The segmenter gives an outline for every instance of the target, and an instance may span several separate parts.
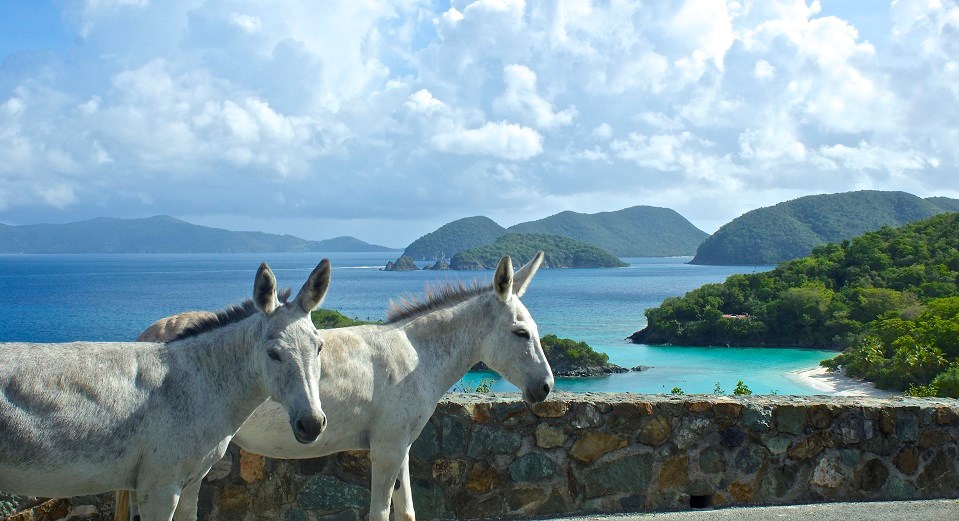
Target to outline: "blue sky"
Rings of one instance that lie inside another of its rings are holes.
[[[287,233],[317,240],[343,234],[398,247],[452,219],[484,213],[506,226],[565,210],[596,212],[643,204],[674,208],[708,233],[747,210],[810,194],[874,188],[959,197],[959,7],[954,0],[793,0],[640,2],[567,0],[545,3],[514,0],[269,2],[210,0],[100,0],[36,2],[0,0],[0,223],[68,222],[98,216],[131,217],[168,214],[206,225]]]

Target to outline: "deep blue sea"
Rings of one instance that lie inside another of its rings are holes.
[[[281,286],[299,288],[323,254],[311,253],[278,253],[268,254],[17,255],[0,255],[0,341],[61,342],[77,340],[130,341],[156,319],[190,309],[216,310],[251,296],[254,274],[261,260],[269,262]],[[811,394],[815,391],[787,379],[785,373],[811,367],[836,354],[828,351],[780,348],[724,348],[658,347],[629,344],[623,339],[645,325],[644,310],[671,296],[680,295],[705,283],[720,282],[732,274],[760,271],[770,267],[695,266],[686,264],[690,258],[627,258],[628,268],[605,269],[540,270],[523,299],[543,334],[552,333],[586,342],[609,355],[611,361],[625,367],[650,366],[649,370],[592,379],[559,379],[557,386],[560,390],[662,393],[680,386],[686,393],[711,393],[717,383],[729,393],[740,378],[756,393]],[[448,279],[487,281],[493,272],[386,272],[379,269],[397,253],[332,253],[333,279],[324,306],[354,317],[375,320],[384,318],[389,298],[421,293],[427,284]],[[516,390],[493,373],[469,375],[468,385],[484,377],[494,377],[494,390]]]

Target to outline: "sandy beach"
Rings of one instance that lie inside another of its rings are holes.
[[[808,386],[824,394],[839,396],[853,396],[890,397],[899,396],[899,393],[878,389],[870,382],[850,377],[844,376],[838,372],[829,372],[825,367],[816,367],[787,373],[786,377],[800,384]]]

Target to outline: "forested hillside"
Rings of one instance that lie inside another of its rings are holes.
[[[450,268],[454,270],[472,270],[495,269],[504,255],[511,255],[515,267],[529,262],[540,249],[546,254],[542,266],[549,268],[586,268],[619,267],[628,266],[615,256],[593,245],[565,237],[551,235],[510,233],[501,237],[493,244],[459,253],[453,256],[450,262]]]
[[[830,366],[843,366],[848,374],[870,378],[884,387],[899,389],[930,385],[937,376],[945,374],[937,387],[942,394],[950,374],[959,378],[959,213],[947,213],[898,228],[885,228],[841,243],[819,246],[807,257],[786,262],[769,272],[731,276],[723,284],[709,284],[647,310],[648,326],[631,337],[637,343],[689,345],[792,346],[847,348]],[[930,392],[928,387],[916,387],[921,391]]]
[[[535,221],[517,224],[509,228],[509,232],[559,235],[590,243],[621,257],[655,257],[693,255],[699,245],[709,235],[699,229],[678,213],[671,209],[647,206],[637,206],[616,211],[587,214],[566,211]]]
[[[436,230],[417,239],[407,247],[403,254],[415,260],[432,260],[450,258],[457,253],[473,248],[491,244],[505,233],[505,229],[494,221],[484,216],[475,216],[456,220],[442,226]]]
[[[815,246],[831,242],[839,242],[885,226],[897,226],[946,212],[952,200],[945,198],[926,200],[904,192],[859,191],[853,192],[808,196],[748,212],[723,226],[700,245],[691,263],[713,265],[768,265],[808,255]]]

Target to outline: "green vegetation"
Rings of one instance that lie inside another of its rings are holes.
[[[610,373],[626,372],[627,370],[609,362],[608,356],[604,353],[596,351],[585,342],[579,342],[566,338],[561,338],[554,334],[547,334],[541,338],[541,345],[548,361],[553,371],[556,376],[603,376]]]
[[[492,394],[492,385],[496,382],[491,378],[483,378],[474,386],[464,383],[459,384],[452,389],[453,392],[473,393]]]
[[[491,245],[466,251],[454,255],[450,262],[450,268],[456,270],[468,270],[495,269],[502,257],[509,254],[512,258],[515,266],[525,264],[540,250],[545,252],[544,266],[551,268],[583,268],[622,267],[627,265],[611,254],[595,246],[569,238],[554,235],[520,234],[511,233],[501,237]]]
[[[541,345],[548,360],[558,359],[564,359],[583,364],[592,365],[603,365],[608,363],[608,355],[604,353],[596,351],[585,342],[578,342],[574,340],[566,338],[561,338],[554,334],[547,334],[541,338]]]
[[[742,396],[751,395],[752,393],[748,386],[744,384],[742,380],[739,380],[736,386],[733,391],[733,395]]]
[[[671,389],[670,394],[675,395],[684,395],[686,394],[681,387],[675,387]]]
[[[448,259],[460,252],[473,248],[489,245],[505,233],[505,229],[494,221],[484,216],[475,216],[456,220],[442,226],[436,230],[417,239],[406,248],[403,255],[418,260]]]
[[[925,200],[934,204],[942,209],[947,212],[955,212],[959,211],[959,199],[953,199],[945,197],[930,197],[925,199]]]
[[[959,205],[959,201],[945,198],[931,198],[927,200],[903,192],[860,191],[854,192],[809,196],[750,211],[723,226],[700,245],[692,263],[712,265],[756,265],[773,264],[807,255],[817,246],[831,242],[838,242],[887,226],[898,226],[946,212],[953,205]]]
[[[375,323],[354,318],[350,318],[335,310],[325,309],[316,309],[311,314],[311,318],[314,325],[317,329],[331,329],[370,324]]]
[[[688,293],[683,297],[666,299],[659,307],[646,310],[649,326],[631,337],[637,343],[692,345],[765,345],[846,348],[845,352],[823,364],[834,369],[842,367],[847,374],[874,380],[881,388],[904,389],[912,385],[918,392],[937,381],[935,392],[944,394],[959,387],[959,329],[959,213],[949,213],[897,228],[885,228],[848,241],[816,247],[810,256],[786,262],[769,272],[731,276],[723,284],[709,284]]]
[[[713,394],[716,395],[723,395],[726,393],[719,382],[716,382],[714,387]]]
[[[587,214],[565,211],[540,220],[517,224],[506,230],[513,233],[559,235],[592,244],[621,257],[662,256],[692,255],[708,234],[700,230],[673,209],[646,206],[637,206],[616,211]]]

